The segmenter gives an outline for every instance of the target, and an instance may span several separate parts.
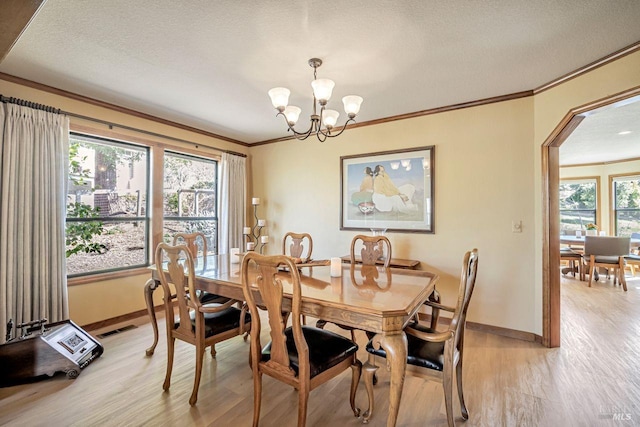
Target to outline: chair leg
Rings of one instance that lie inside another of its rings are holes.
[[[356,340],[355,333],[355,329],[351,329],[351,339],[355,344]]]
[[[255,367],[253,376],[254,388],[254,406],[253,427],[258,427],[259,425],[261,402],[262,378],[262,374]]]
[[[452,367],[450,363],[445,363],[443,374],[443,386],[444,390],[445,404],[448,426],[450,427],[454,427],[453,409],[452,400],[453,376]]]
[[[202,344],[196,344],[196,370],[195,374],[194,385],[191,396],[189,402],[191,406],[196,405],[199,386],[203,364],[203,360],[204,356],[205,348]]]
[[[210,349],[211,355],[211,356],[215,358],[217,354],[217,352],[215,348],[215,344],[212,344]]]
[[[355,407],[355,398],[357,389],[360,379],[362,372],[362,364],[354,355],[354,361],[351,366],[352,370],[352,379],[350,393],[350,404],[353,411],[355,417],[359,417],[360,413],[360,409]]]
[[[154,338],[152,345],[146,349],[146,355],[149,356],[153,355],[158,342],[159,331],[158,330],[157,321],[155,311],[153,304],[153,292],[157,287],[157,283],[154,279],[149,279],[146,283],[144,288],[144,292],[145,300],[150,321],[153,330]]]
[[[163,390],[168,390],[170,386],[172,368],[174,356],[175,338],[173,337],[168,337],[167,342],[167,365],[165,379],[163,385]]]
[[[626,282],[624,265],[624,261],[621,256],[619,259],[619,266],[617,269],[618,274],[620,283],[621,283],[625,292],[627,291],[627,286]]]
[[[378,368],[375,364],[375,356],[369,355],[368,361],[364,364],[363,368],[364,380],[366,388],[369,404],[368,408],[363,414],[363,424],[369,423],[371,417],[374,409],[374,390],[373,392],[374,380],[375,374]]]
[[[587,286],[591,287],[594,279],[595,271],[596,267],[594,266],[596,265],[590,264],[590,272],[589,285]]]
[[[298,414],[298,422],[297,427],[306,427],[307,410],[309,393],[308,383],[306,387],[302,387],[297,391],[299,391]]]
[[[465,404],[464,399],[463,391],[462,374],[463,371],[462,366],[462,358],[460,358],[459,362],[456,367],[457,387],[462,416],[466,421],[468,418],[468,411]]]

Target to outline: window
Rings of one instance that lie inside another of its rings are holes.
[[[148,212],[149,148],[112,140],[70,133],[69,177],[67,199],[66,239],[67,273],[70,277],[86,274],[111,271],[122,268],[148,265],[148,236],[150,221]]]
[[[163,233],[165,241],[172,241],[172,236],[179,232],[193,233],[197,231],[205,233],[209,253],[217,254],[217,228],[218,224],[217,211],[217,161],[171,152],[166,152],[164,158],[164,173],[163,202],[164,218]]]
[[[613,208],[614,229],[617,236],[629,236],[635,232],[640,232],[640,175],[634,176],[616,177],[612,179],[613,186],[612,190],[614,203]]]
[[[599,180],[596,178],[583,178],[585,179],[567,180],[560,181],[559,196],[561,231],[565,234],[570,234],[576,230],[584,230],[587,224],[592,223],[597,224],[597,207]]]

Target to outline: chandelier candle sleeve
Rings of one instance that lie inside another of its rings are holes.
[[[268,243],[269,241],[269,236],[265,235],[266,236],[261,236],[261,243]]]
[[[259,219],[257,223],[259,227],[263,227],[266,226],[266,220],[263,219]]]
[[[252,198],[252,205],[259,205],[260,203],[260,198]]]
[[[249,227],[243,227],[243,234],[245,235],[249,235],[251,232],[251,228]]]

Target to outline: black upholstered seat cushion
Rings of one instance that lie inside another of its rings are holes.
[[[625,256],[626,259],[632,261],[640,261],[640,255],[632,254],[630,254]]]
[[[199,295],[199,299],[201,304],[207,304],[215,302],[219,303],[221,302],[225,302],[229,300],[229,298],[223,297],[219,295],[207,292],[201,292]]]
[[[408,347],[407,358],[407,363],[413,365],[439,371],[443,371],[444,359],[444,342],[438,343],[433,343],[425,341],[411,335],[407,334]],[[374,348],[370,340],[366,347],[367,352],[382,357],[386,357],[386,352],[383,348],[378,349]],[[429,333],[436,332],[432,329],[418,324],[412,324],[411,327],[417,330]]]
[[[222,333],[230,330],[239,328],[240,324],[240,316],[241,310],[235,307],[230,307],[218,313],[204,313],[205,325],[205,337],[208,337]],[[190,315],[193,330],[195,331],[195,313],[193,310]],[[249,312],[245,312],[245,324],[251,322],[251,317]],[[176,329],[179,325],[179,321],[175,321]]]
[[[358,346],[352,341],[336,333],[309,326],[302,326],[302,331],[309,348],[310,377],[312,378],[352,356],[358,350]],[[291,327],[285,329],[285,333],[291,368],[298,374],[299,370],[299,364],[298,355],[293,336],[293,332]],[[268,361],[270,358],[271,342],[264,347],[262,354],[262,361]]]

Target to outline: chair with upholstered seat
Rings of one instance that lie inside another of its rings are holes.
[[[379,260],[383,260],[383,267],[388,267],[390,262],[392,251],[390,241],[385,236],[379,235],[375,236],[357,235],[351,241],[350,257],[352,266],[356,263],[357,252],[360,256],[363,267],[368,266],[375,266]],[[336,323],[339,328],[350,331],[353,342],[356,340],[355,333],[356,328]],[[322,319],[316,321],[316,326],[320,328],[324,328],[328,322]]]
[[[626,265],[630,267],[631,273],[634,278],[635,276],[635,269],[640,267],[640,248],[634,247],[627,256],[625,256]],[[640,240],[640,233],[635,232],[630,235],[630,239],[636,239]]]
[[[560,260],[569,262],[568,269],[562,269],[562,273],[565,274],[569,271],[575,278],[576,270],[579,276],[580,280],[585,281],[585,276],[583,262],[583,257],[581,253],[577,252],[570,248],[560,248]]]
[[[207,239],[204,233],[201,232],[187,233],[180,232],[175,234],[172,240],[172,245],[184,244],[188,249],[192,257],[197,268],[203,269],[206,268],[206,257],[208,254],[208,248]],[[154,341],[151,347],[146,350],[146,355],[149,356],[153,355],[158,342],[158,332],[157,321],[153,305],[153,301],[147,299],[147,307],[150,320],[154,334]],[[206,292],[197,290],[197,294],[201,304],[222,303],[229,301],[229,298]],[[150,279],[144,287],[152,286],[154,280]],[[211,346],[211,353],[213,357],[216,353],[215,346]],[[198,256],[200,252],[203,255],[202,262]],[[198,261],[201,264],[198,266]],[[176,297],[174,294],[172,298]]]
[[[307,406],[310,391],[351,367],[352,375],[350,394],[350,405],[356,417],[360,412],[355,406],[355,396],[361,373],[362,364],[356,357],[358,346],[352,341],[333,332],[302,325],[301,316],[302,297],[299,272],[291,258],[283,255],[273,256],[265,256],[251,252],[243,257],[241,273],[244,296],[253,319],[251,329],[250,363],[253,373],[254,395],[254,408],[253,427],[259,426],[262,389],[262,375],[265,374],[296,388],[299,394],[298,405],[298,427],[306,424]],[[266,310],[269,325],[271,341],[263,347],[261,341],[261,320],[258,309]],[[287,328],[283,319],[284,283],[287,283],[286,292],[291,294],[291,310],[292,326]],[[281,271],[280,267],[286,267],[287,272]]]
[[[408,343],[407,364],[412,365],[441,373],[444,391],[446,413],[449,427],[454,425],[453,410],[453,392],[454,374],[457,380],[457,389],[463,418],[468,420],[468,412],[464,401],[462,379],[462,368],[466,314],[475,284],[477,271],[478,255],[477,248],[465,254],[463,261],[456,308],[429,301],[425,302],[425,305],[454,313],[446,331],[441,332],[415,321],[405,328]],[[366,349],[369,354],[369,361],[363,366],[364,378],[369,398],[369,409],[365,414],[365,423],[371,417],[374,405],[373,396],[373,380],[376,369],[375,357],[386,357],[386,352],[374,337],[367,345]]]
[[[311,235],[307,233],[300,233],[288,232],[283,236],[282,249],[282,254],[287,255],[293,258],[295,263],[305,263],[312,259],[313,241]]]
[[[159,274],[161,286],[164,292],[164,300],[167,340],[167,351],[168,359],[163,389],[168,390],[170,385],[176,339],[192,344],[196,347],[196,360],[194,385],[189,402],[192,406],[196,403],[202,368],[205,348],[227,339],[243,334],[251,325],[251,317],[244,308],[240,309],[233,306],[239,301],[229,300],[224,303],[202,304],[199,298],[192,298],[196,293],[194,260],[187,246],[181,245],[176,246],[160,243],[156,249],[155,260],[157,268],[161,268],[164,260],[168,259],[165,274]],[[176,319],[174,307],[174,302],[177,307],[178,314]]]
[[[624,272],[625,262],[625,256],[629,255],[630,237],[586,236],[585,236],[585,247],[584,251],[585,263],[588,261],[589,269],[589,287],[591,287],[596,272],[596,268],[603,267],[614,270],[614,284],[618,281],[622,284],[624,291],[628,291]]]

